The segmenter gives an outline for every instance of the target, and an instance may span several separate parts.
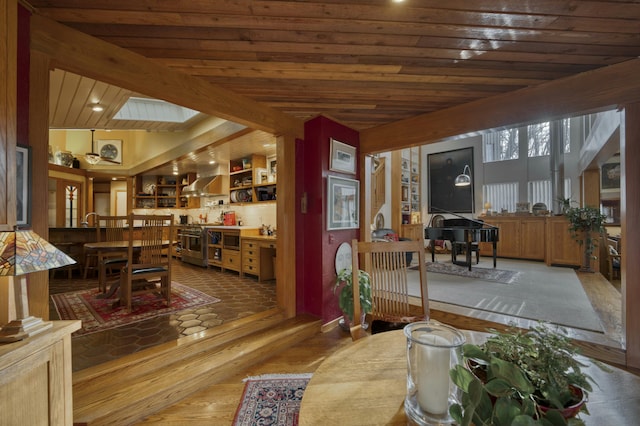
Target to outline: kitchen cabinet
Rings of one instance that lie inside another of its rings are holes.
[[[215,226],[213,227],[206,227],[207,249],[207,265],[220,268],[223,272],[227,270],[238,272],[242,277],[242,264],[241,237],[259,236],[259,228],[255,228],[235,226]]]
[[[139,175],[135,177],[134,184],[134,208],[199,208],[199,199],[182,197],[182,189],[196,179],[196,173],[189,173],[181,176],[169,176]]]
[[[415,224],[405,224],[401,225],[401,237],[406,238],[413,240],[422,241],[424,240],[424,228],[422,223]]]
[[[229,165],[229,192],[231,204],[242,203],[256,203],[274,201],[276,198],[276,181],[269,182],[269,175],[265,156],[256,154],[238,159],[230,160]]]
[[[275,271],[276,241],[275,237],[265,236],[260,236],[256,237],[242,237],[242,273],[257,276],[259,281],[270,280],[275,279]]]
[[[51,329],[18,342],[0,345],[0,412],[4,413],[2,424],[31,425],[73,425],[73,417],[71,333],[81,328],[81,321],[54,321]]]

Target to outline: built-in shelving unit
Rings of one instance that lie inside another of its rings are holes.
[[[230,185],[229,192],[231,204],[242,203],[256,203],[274,201],[276,198],[276,184],[275,179],[270,178],[267,168],[266,157],[262,155],[253,155],[243,158],[231,160],[229,164]]]
[[[420,175],[420,147],[402,149],[401,156],[401,174],[400,178],[401,192],[401,208],[402,224],[416,224],[421,222],[420,216],[421,206]]]
[[[191,201],[181,195],[183,188],[194,181],[196,177],[195,173],[191,173],[179,176],[137,175],[134,181],[134,208],[183,208],[190,207]]]

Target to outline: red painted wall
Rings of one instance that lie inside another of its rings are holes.
[[[358,179],[357,175],[351,175],[329,171],[330,147],[330,139],[333,138],[359,149],[359,132],[321,116],[305,122],[305,141],[298,141],[296,148],[296,200],[298,200],[298,211],[296,216],[297,254],[297,313],[309,313],[321,317],[324,323],[328,322],[343,315],[337,304],[337,299],[332,290],[336,278],[335,265],[335,256],[338,246],[343,242],[349,242],[360,235],[357,229],[327,231],[327,176],[330,174],[348,178]],[[306,192],[307,212],[302,214],[300,207],[300,201]]]

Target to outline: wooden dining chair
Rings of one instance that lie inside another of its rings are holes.
[[[168,307],[171,303],[171,263],[172,257],[169,248],[171,244],[171,237],[173,233],[173,215],[145,215],[129,214],[129,225],[134,228],[135,232],[129,232],[128,241],[127,264],[122,269],[120,277],[120,304],[126,306],[127,310],[131,311],[133,295],[148,292],[158,293],[166,302]]]
[[[98,250],[97,255],[98,281],[100,291],[106,292],[108,278],[118,279],[120,269],[127,263],[127,255],[126,250],[120,251],[106,251]],[[125,230],[128,226],[128,216],[104,216],[96,215],[96,241],[100,242],[105,241],[109,242],[114,241],[121,241],[125,240]]]
[[[364,270],[370,275],[371,281],[372,309],[370,316],[372,335],[378,332],[400,328],[410,322],[425,320],[429,320],[429,310],[425,255],[423,243],[418,240],[381,242],[364,242],[352,240],[352,263],[353,283],[359,283],[359,270]],[[420,291],[420,305],[412,304],[409,295],[409,282],[413,273],[409,268],[407,253],[414,253],[418,259],[417,273]],[[358,320],[362,313],[358,286],[353,285],[354,313],[354,324],[351,328],[351,335],[354,340],[367,334]]]

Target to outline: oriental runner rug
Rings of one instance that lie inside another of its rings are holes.
[[[471,271],[465,266],[456,265],[451,263],[431,262],[427,262],[426,264],[428,272],[453,275],[467,277],[481,280],[501,283],[506,284],[512,284],[517,278],[520,272],[514,271],[490,268],[484,268],[473,265]],[[417,270],[418,266],[410,268]]]
[[[172,281],[171,290],[171,306],[166,306],[164,299],[153,293],[145,293],[133,296],[132,313],[127,312],[127,308],[114,305],[118,298],[104,299],[96,297],[101,294],[98,289],[91,289],[50,295],[61,320],[73,320],[77,319],[82,321],[82,328],[72,334],[75,336],[89,334],[141,321],[162,315],[166,315],[189,308],[220,302],[220,299]]]
[[[253,426],[257,425],[290,426],[298,426],[298,418],[301,400],[305,389],[312,375],[310,372],[301,374],[271,374],[246,378],[244,391],[233,422],[233,426]]]

